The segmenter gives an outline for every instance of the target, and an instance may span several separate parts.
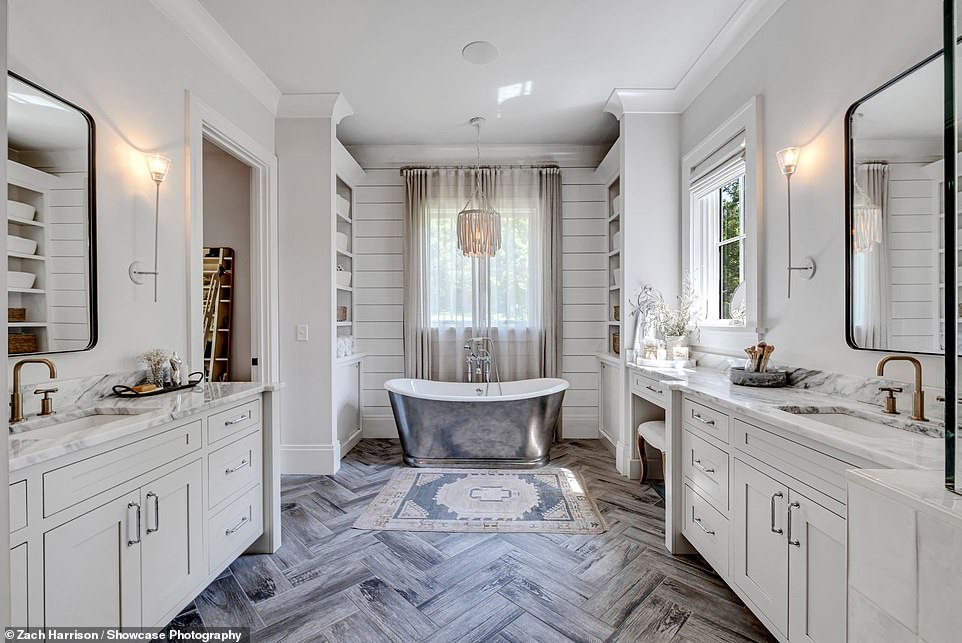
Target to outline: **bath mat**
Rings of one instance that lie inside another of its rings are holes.
[[[529,470],[419,468],[399,469],[353,525],[356,529],[452,532],[517,532],[573,534],[598,534],[606,531],[607,527],[578,474],[566,468],[545,468]]]

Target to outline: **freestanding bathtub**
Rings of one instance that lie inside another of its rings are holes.
[[[570,384],[564,379],[543,378],[498,384],[454,383],[412,379],[393,379],[385,383],[393,410],[402,446],[404,463],[409,466],[536,467],[547,465],[565,391]]]

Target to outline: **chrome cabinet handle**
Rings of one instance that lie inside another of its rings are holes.
[[[249,517],[245,515],[238,524],[231,528],[225,529],[225,535],[227,536],[231,535],[241,529],[246,523],[250,521]]]
[[[793,546],[800,547],[800,540],[793,540],[792,535],[792,512],[793,508],[797,508],[801,505],[797,502],[793,502],[789,504],[788,511],[788,535],[787,533],[788,544]]]
[[[244,414],[231,419],[226,420],[224,423],[225,426],[230,426],[244,421],[250,419],[251,416],[250,411]]]
[[[228,475],[238,471],[244,468],[250,464],[249,459],[245,458],[240,461],[237,467],[229,467],[225,469],[225,475]]]
[[[150,534],[159,531],[160,524],[159,515],[159,496],[153,492],[148,492],[146,496],[149,501],[152,497],[154,501],[154,506],[155,524],[154,528],[149,528],[149,520],[148,522],[148,526],[146,530],[146,534]]]
[[[651,385],[646,385],[646,389],[656,394],[661,395],[662,395],[662,390],[656,389],[650,386]]]
[[[130,502],[127,507],[127,514],[129,518],[130,508],[136,508],[136,539],[128,538],[127,545],[129,547],[141,542],[141,507],[139,503]]]
[[[696,412],[692,411],[692,418],[710,426],[714,426],[716,421],[709,419],[705,418]]]
[[[782,492],[775,492],[771,497],[771,501],[770,508],[771,506],[770,528],[771,532],[777,534],[782,534],[783,530],[780,528],[776,528],[775,524],[776,518],[776,498],[782,498],[783,496]]]
[[[701,519],[693,516],[694,521],[706,534],[711,535],[715,535],[715,531],[710,530],[703,525]]]
[[[702,463],[700,459],[695,459],[693,462],[696,467],[702,471],[707,474],[711,474],[715,473],[715,468],[706,468]]]

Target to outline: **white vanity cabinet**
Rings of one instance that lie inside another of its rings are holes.
[[[616,446],[620,442],[622,405],[624,400],[622,391],[623,387],[623,369],[620,364],[607,361],[603,359],[600,362],[600,374],[599,393],[600,397],[599,414],[600,424],[599,429],[602,437],[608,441],[612,446]]]
[[[275,485],[264,477],[262,454],[271,439],[261,425],[261,396],[146,430],[137,436],[80,450],[13,472],[12,495],[17,485],[30,492],[25,498],[30,522],[11,534],[14,624],[35,627],[72,626],[160,627],[166,624],[230,563],[264,535],[264,510],[278,511],[277,503],[263,493]],[[265,537],[269,549],[278,538]]]
[[[360,389],[362,356],[356,355],[339,359],[335,372],[334,395],[334,405],[336,416],[337,439],[341,447],[341,457],[347,454],[359,441],[361,434]]]

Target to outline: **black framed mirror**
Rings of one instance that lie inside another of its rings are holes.
[[[8,244],[8,352],[10,356],[90,350],[97,342],[96,254],[95,123],[87,111],[11,71],[8,75],[7,119],[8,137]]]
[[[946,311],[943,294],[946,284],[941,260],[945,250],[943,185],[944,165],[943,136],[943,54],[938,52],[868,94],[848,108],[845,118],[846,162],[846,328],[848,345],[856,349],[940,355],[944,350],[946,322],[958,321],[962,316]]]

